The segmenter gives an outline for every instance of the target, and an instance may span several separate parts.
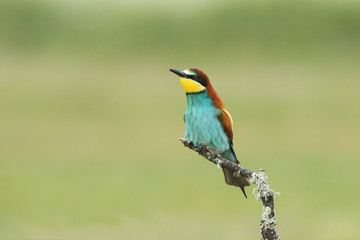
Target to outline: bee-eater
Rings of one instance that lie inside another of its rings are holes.
[[[175,69],[170,69],[170,71],[180,76],[180,82],[185,91],[187,98],[187,108],[184,115],[184,119],[186,126],[185,139],[191,142],[196,146],[203,142],[207,144],[225,158],[236,164],[239,163],[235,154],[233,146],[233,135],[232,126],[233,122],[229,112],[225,108],[223,103],[216,91],[214,89],[205,73],[198,69],[192,68],[182,71]],[[246,198],[244,187],[249,185],[248,180],[244,177],[235,177],[231,171],[223,168],[226,183],[241,188]]]

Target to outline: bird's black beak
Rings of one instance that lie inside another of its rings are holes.
[[[169,69],[170,71],[181,77],[187,78],[186,77],[188,76],[183,72],[179,70],[175,69],[170,68],[172,69]]]

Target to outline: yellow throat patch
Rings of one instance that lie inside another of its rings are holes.
[[[204,86],[197,82],[190,79],[184,78],[180,78],[180,80],[181,84],[184,89],[186,93],[197,93],[202,91],[206,89]]]

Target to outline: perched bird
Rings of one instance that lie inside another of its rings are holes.
[[[175,69],[170,69],[170,71],[180,76],[180,82],[186,93],[187,99],[187,108],[184,115],[184,119],[186,126],[185,139],[191,142],[196,146],[202,142],[206,143],[223,157],[237,164],[239,163],[235,154],[233,146],[233,137],[232,126],[233,122],[229,113],[225,108],[223,103],[216,91],[214,89],[205,73],[198,69],[192,68],[182,71]],[[244,177],[235,177],[231,171],[223,168],[226,183],[241,188],[246,198],[247,197],[244,188],[246,186],[250,186],[248,180]]]

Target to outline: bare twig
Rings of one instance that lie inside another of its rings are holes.
[[[222,157],[205,143],[200,143],[199,146],[194,146],[194,144],[182,138],[180,140],[185,146],[197,152],[206,159],[220,167],[228,169],[234,172],[234,176],[242,176],[248,178],[250,182],[256,185],[254,192],[257,191],[256,198],[258,200],[262,199],[263,206],[262,215],[260,225],[262,237],[265,240],[280,240],[277,234],[275,229],[277,222],[275,218],[274,201],[274,196],[275,192],[271,189],[270,189],[265,171],[261,169],[258,174],[254,172],[244,168]]]

